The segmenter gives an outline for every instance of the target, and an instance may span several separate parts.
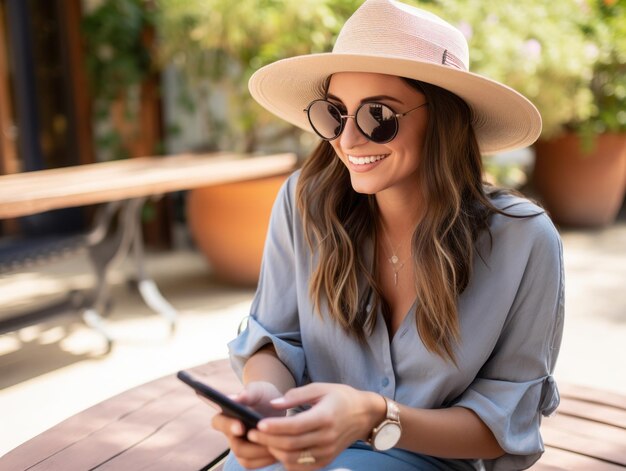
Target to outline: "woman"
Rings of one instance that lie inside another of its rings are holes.
[[[563,293],[561,245],[557,232],[543,211],[526,200],[482,185],[481,155],[530,145],[540,133],[541,119],[533,104],[506,86],[468,72],[467,44],[459,31],[430,13],[390,0],[367,0],[344,26],[332,53],[289,58],[260,69],[250,80],[251,93],[263,106],[289,122],[317,133],[323,140],[301,169],[289,178],[279,194],[271,218],[261,276],[247,329],[229,345],[233,365],[246,386],[236,399],[270,416],[246,434],[240,422],[218,414],[212,425],[226,435],[232,450],[225,469],[258,468],[299,470],[324,469],[360,470],[525,469],[544,451],[539,431],[540,417],[555,411],[559,396],[552,375],[562,333]],[[287,409],[300,410],[285,417]]]

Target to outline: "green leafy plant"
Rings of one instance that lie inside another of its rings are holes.
[[[470,43],[472,70],[507,84],[524,94],[536,104],[543,117],[543,138],[548,139],[564,132],[572,131],[580,134],[587,148],[595,135],[605,132],[624,132],[626,128],[626,0],[561,0],[557,2],[547,2],[540,0],[526,0],[522,2],[484,2],[480,0],[436,0],[422,3],[429,3],[464,32]]]
[[[361,4],[360,0],[240,0],[236,2],[229,0],[158,0],[158,26],[160,38],[160,56],[163,63],[173,64],[188,87],[204,91],[203,100],[210,100],[215,94],[225,97],[225,112],[221,122],[213,115],[207,120],[211,127],[206,134],[215,147],[249,152],[262,149],[287,138],[297,143],[303,133],[286,125],[261,108],[249,97],[247,81],[255,70],[273,61],[295,55],[329,51],[345,19]]]
[[[608,132],[619,133],[626,133],[626,0],[590,0],[589,4],[590,20],[584,25],[583,30],[589,40],[597,49],[597,58],[594,65],[593,76],[590,88],[593,95],[593,102],[590,115],[587,120],[572,122],[569,126],[571,130],[578,131],[588,141],[595,135]]]
[[[595,49],[582,30],[586,20],[586,10],[582,2],[575,0],[562,0],[554,2],[539,0],[528,0],[517,2],[485,2],[481,0],[436,0],[433,6],[445,18],[460,29],[468,39],[470,50],[470,70],[504,83],[519,91],[535,103],[543,116],[543,136],[558,134],[566,123],[583,121],[591,117],[593,98],[590,87],[595,59]]]
[[[360,4],[360,0],[138,0],[91,1],[99,5],[85,16],[84,29],[90,54],[88,62],[98,103],[98,116],[105,118],[110,111],[107,104],[123,95],[131,116],[138,85],[149,73],[169,67],[175,70],[183,85],[179,103],[191,111],[199,99],[215,104],[208,108],[206,138],[209,148],[247,151],[268,150],[275,143],[285,148],[285,140],[296,146],[309,136],[278,120],[261,108],[248,96],[247,83],[253,72],[264,65],[285,57],[330,50],[343,23]],[[606,131],[623,132],[626,127],[626,35],[625,0],[561,0],[557,2],[526,0],[519,2],[485,2],[481,0],[403,0],[438,13],[463,31],[470,44],[471,70],[507,84],[520,91],[537,105],[543,117],[543,137],[548,138],[570,129],[587,136]],[[146,44],[144,32],[152,28],[157,31],[156,51]],[[102,132],[100,139],[111,147],[116,143],[115,133]],[[222,113],[214,113],[216,105]],[[173,122],[170,131],[178,125]]]
[[[88,7],[83,17],[81,26],[86,48],[86,64],[91,86],[91,92],[94,99],[94,115],[96,127],[96,143],[100,154],[105,154],[105,160],[128,157],[120,131],[111,124],[111,116],[116,110],[121,120],[132,124],[138,114],[139,90],[142,82],[155,70],[154,54],[148,36],[154,28],[154,9],[152,3],[146,0],[107,0],[87,2]]]

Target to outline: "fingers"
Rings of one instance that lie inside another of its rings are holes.
[[[276,416],[276,409],[287,409],[300,405],[313,405],[310,409],[290,417],[267,417],[259,422],[258,429],[249,431],[246,440],[243,424],[238,420],[217,413],[213,420],[213,427],[225,434],[231,448],[241,465],[250,468],[266,466],[278,460],[290,471],[313,470],[328,464],[356,438],[353,421],[354,411],[360,409],[354,405],[354,389],[336,384],[314,383],[288,391],[284,396],[276,397],[280,393],[273,386],[269,389],[263,381],[256,384],[251,383],[235,398],[238,402],[249,405],[261,402],[269,409],[273,409]],[[315,458],[315,462],[303,461],[309,453]]]
[[[333,444],[338,439],[333,430],[318,429],[311,432],[295,435],[271,435],[265,434],[257,430],[252,430],[248,432],[247,436],[250,441],[273,449],[279,449],[285,451],[298,451],[309,448],[313,445],[323,447]]]
[[[339,432],[335,429],[321,429],[312,432],[296,436],[290,435],[279,436],[265,434],[257,430],[251,430],[248,434],[248,439],[254,443],[262,444],[274,457],[278,461],[282,463],[287,471],[311,471],[328,465],[344,450],[349,446],[352,441],[350,437]],[[314,459],[313,464],[309,461],[303,462],[302,458],[307,456]]]
[[[249,407],[253,407],[258,404],[261,398],[256,396],[256,395],[245,390],[239,391],[239,393],[227,396],[231,399],[236,402]]]
[[[226,435],[229,439],[232,437],[242,437],[245,433],[245,429],[243,425],[239,420],[226,416],[223,414],[216,414],[212,419],[212,425],[214,429],[219,431]]]
[[[327,393],[329,389],[329,385],[322,383],[312,383],[305,386],[294,388],[286,392],[283,396],[270,401],[273,407],[281,409],[286,409],[305,404],[315,404],[323,395]]]
[[[242,438],[234,438],[229,441],[229,447],[236,457],[239,463],[246,468],[254,469],[269,465],[276,462],[276,458],[272,455],[266,447],[252,443]]]
[[[274,435],[300,435],[312,432],[316,430],[326,430],[334,428],[336,419],[333,415],[332,409],[326,408],[313,408],[291,416],[276,418],[266,418],[260,421],[257,427],[262,432]]]
[[[214,429],[220,431],[226,436],[230,448],[236,457],[239,463],[246,468],[254,469],[270,465],[276,461],[276,459],[265,446],[248,441],[245,437],[245,429],[243,425],[239,420],[228,417],[222,414],[216,414],[212,420],[212,425]]]
[[[315,448],[286,452],[282,450],[278,450],[270,449],[273,455],[284,467],[288,471],[310,471],[321,468],[331,463],[334,459],[335,455],[322,448],[315,447]],[[302,461],[303,457],[307,457],[308,461]]]
[[[307,404],[313,405],[310,409],[292,416],[281,418],[266,418],[260,421],[257,430],[251,430],[248,434],[249,441],[265,446],[276,459],[284,464],[287,470],[316,469],[327,465],[343,450],[359,437],[362,420],[359,414],[362,407],[354,401],[355,396],[353,388],[340,385],[316,383],[288,391],[281,400],[272,402],[286,408]],[[316,459],[314,463],[309,462],[308,452]]]

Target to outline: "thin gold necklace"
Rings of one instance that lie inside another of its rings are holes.
[[[387,258],[387,259],[392,266],[392,268],[394,275],[394,286],[398,287],[397,286],[398,282],[398,274],[400,270],[404,267],[406,260],[400,260],[396,253],[400,248],[403,243],[399,244],[394,252],[390,239],[384,226],[381,223],[381,225],[391,256]]]

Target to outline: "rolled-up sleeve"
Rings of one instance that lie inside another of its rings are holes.
[[[486,470],[507,470],[526,469],[539,459],[544,449],[539,429],[542,415],[547,416],[555,411],[559,403],[558,390],[552,374],[560,346],[563,327],[564,301],[562,247],[558,233],[546,216],[539,216],[530,220],[532,243],[528,252],[527,263],[514,301],[494,350],[472,383],[455,404],[473,410],[491,430],[505,452],[499,459],[485,461]]]
[[[252,304],[247,327],[240,335],[228,344],[231,362],[236,373],[241,377],[244,365],[248,359],[264,345],[273,344],[279,358],[290,371],[298,385],[302,384],[305,372],[305,358],[302,346],[298,314],[297,297],[297,286],[294,245],[294,197],[297,174],[293,174],[285,183],[280,190],[273,207],[266,239],[259,282]]]

